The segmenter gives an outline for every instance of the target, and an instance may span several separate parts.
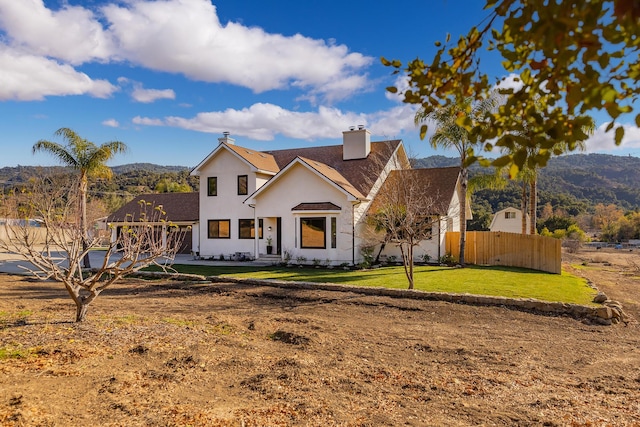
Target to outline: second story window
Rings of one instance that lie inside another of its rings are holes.
[[[248,176],[246,175],[239,175],[238,178],[238,195],[247,195],[248,193]]]
[[[207,192],[208,196],[217,196],[217,177],[208,177],[207,180]]]

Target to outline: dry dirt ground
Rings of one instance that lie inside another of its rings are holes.
[[[568,317],[550,317],[505,309],[334,292],[223,284],[127,281],[105,292],[90,310],[86,323],[70,323],[75,309],[59,283],[27,281],[19,276],[0,275],[0,426],[465,426],[469,425],[640,426],[640,328],[637,321],[611,326],[594,326]],[[586,253],[566,258],[613,298],[622,301],[630,314],[638,318],[640,275],[615,252],[605,264],[602,253]]]

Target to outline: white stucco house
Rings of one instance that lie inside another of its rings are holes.
[[[490,231],[495,232],[499,231],[504,232],[516,233],[521,234],[522,232],[522,210],[511,207],[508,207],[495,213],[490,226]],[[526,234],[529,234],[530,218],[528,214],[526,216]]]
[[[236,145],[234,139],[225,133],[216,148],[203,159],[190,173],[200,178],[199,205],[199,227],[194,228],[193,252],[204,258],[218,258],[222,255],[225,259],[236,254],[249,254],[252,258],[293,259],[319,260],[333,264],[357,264],[362,261],[363,238],[368,210],[390,173],[395,170],[411,168],[401,140],[371,142],[369,131],[362,127],[343,132],[343,144],[339,145],[268,151],[258,151]],[[413,169],[408,173],[415,174],[415,179],[428,179],[437,183],[430,186],[444,202],[438,211],[428,213],[438,217],[431,239],[416,250],[417,258],[428,252],[433,259],[444,253],[445,232],[459,230],[459,203],[461,192],[457,168],[441,168],[437,170]],[[386,250],[394,251],[392,245]]]

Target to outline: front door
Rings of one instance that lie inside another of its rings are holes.
[[[277,217],[276,220],[276,254],[280,255],[281,253],[281,236],[282,238],[281,229],[281,217]]]

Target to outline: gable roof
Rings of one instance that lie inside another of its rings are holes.
[[[356,189],[338,172],[329,166],[316,161],[300,157],[295,157],[291,162],[278,172],[274,177],[269,180],[246,199],[244,203],[251,203],[260,194],[268,190],[285,176],[295,165],[299,165],[317,176],[322,180],[335,187],[340,191],[344,193],[349,200],[362,200],[367,199]]]
[[[202,161],[191,171],[191,175],[199,175],[199,170],[221,151],[225,149],[238,157],[254,169],[265,173],[276,174],[280,169],[274,158],[271,154],[266,153],[235,145],[222,142]]]
[[[380,175],[384,167],[401,146],[401,140],[388,140],[390,141],[371,142],[371,152],[366,158],[360,159],[343,160],[343,145],[295,148],[295,149],[274,150],[261,152],[236,145],[222,142],[201,162],[191,171],[191,175],[198,175],[201,168],[221,150],[225,149],[233,153],[257,170],[266,173],[275,175],[294,162],[294,160],[299,159],[327,179],[354,197],[363,200],[370,192],[376,180]]]
[[[175,222],[198,222],[199,218],[199,192],[191,192],[189,193],[168,193],[146,194],[139,195],[112,214],[107,217],[107,223],[138,221],[140,220],[140,202],[150,203],[154,206],[161,206],[166,213],[166,219]]]
[[[428,200],[429,206],[425,206],[425,214],[440,215],[446,214],[449,208],[452,198],[457,190],[460,171],[460,167],[445,167],[441,168],[411,169],[395,170],[391,171],[382,186],[378,194],[384,194],[385,191],[394,191],[393,185],[396,185],[398,181],[403,182],[410,182],[414,185],[418,185],[433,196]],[[374,198],[369,210],[371,212],[377,211],[380,207],[380,198]]]
[[[320,162],[299,156],[296,158],[305,163],[312,168],[351,195],[358,199],[363,199],[365,198],[345,177],[332,167]]]
[[[364,195],[368,195],[375,181],[388,161],[401,144],[401,140],[388,140],[390,141],[371,142],[371,151],[368,157],[363,159],[343,160],[343,145],[312,147],[268,151],[264,152],[273,156],[280,169],[282,169],[290,163],[297,157],[313,160],[333,168],[337,172],[360,193]]]

